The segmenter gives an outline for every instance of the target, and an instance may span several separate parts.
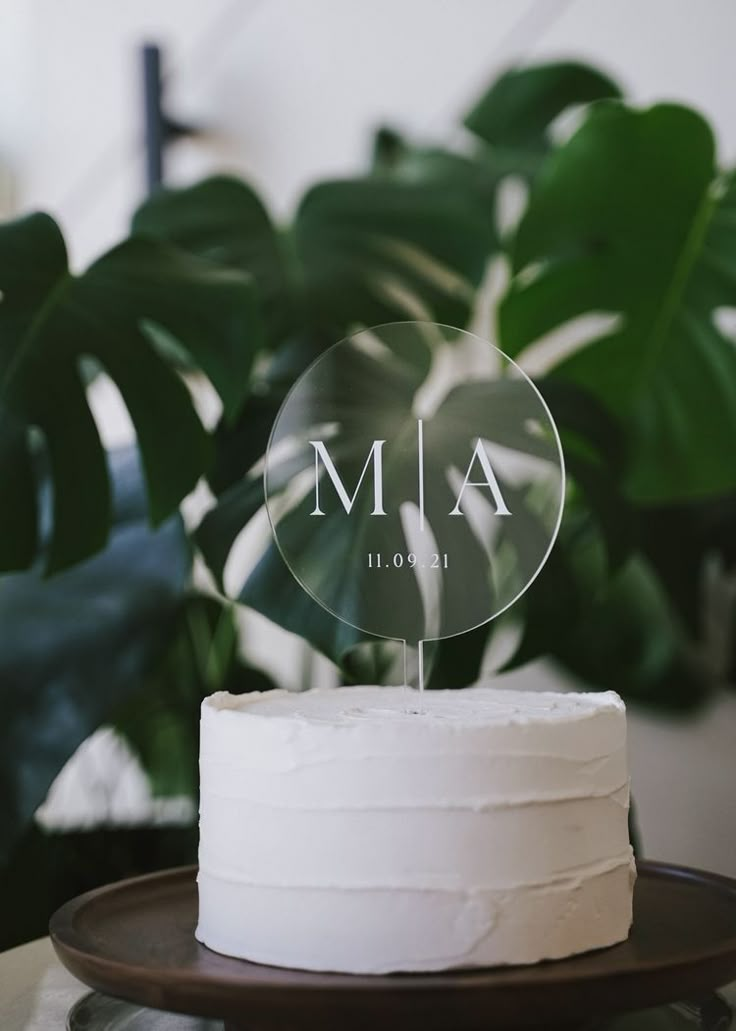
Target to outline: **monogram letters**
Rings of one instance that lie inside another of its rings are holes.
[[[371,515],[385,515],[383,484],[383,446],[386,440],[374,440],[352,494],[348,493],[324,442],[320,440],[309,440],[310,444],[314,449],[315,491],[315,505],[310,515],[320,516],[325,514],[320,505],[320,461],[332,483],[346,513],[350,514],[368,471],[372,466],[373,490],[373,506]],[[455,516],[465,515],[461,508],[463,496],[468,487],[489,488],[496,515],[506,516],[511,514],[503,496],[499,483],[482,440],[478,437],[454,506],[448,514]],[[424,467],[421,451],[422,436],[420,432],[419,479],[419,502],[421,510],[423,503],[423,483]],[[471,479],[476,461],[480,465],[482,479]]]

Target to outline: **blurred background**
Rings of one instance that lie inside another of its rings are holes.
[[[129,0],[124,4],[71,0],[3,0],[0,45],[0,217],[10,220],[39,209],[50,213],[64,232],[72,270],[79,271],[129,234],[131,214],[147,197],[142,45],[149,42],[162,47],[163,101],[168,116],[198,132],[174,142],[164,152],[165,185],[179,188],[221,171],[243,178],[256,190],[275,221],[290,220],[302,194],[317,181],[358,177],[376,156],[376,130],[389,151],[408,140],[464,149],[463,116],[508,67],[580,61],[617,83],[628,104],[636,109],[671,100],[695,109],[711,124],[721,169],[736,164],[736,108],[733,66],[736,8],[730,0],[618,0],[375,0],[369,5],[349,0]],[[191,858],[196,840],[191,712],[171,730],[162,703],[155,736],[141,736],[128,709],[131,693],[116,692],[112,730],[104,647],[80,676],[81,689],[99,699],[94,713],[65,742],[66,709],[44,708],[44,731],[18,759],[14,745],[41,717],[35,703],[60,667],[29,595],[19,610],[16,595],[0,593],[0,648],[6,649],[0,697],[16,717],[0,783],[8,836],[0,892],[10,916],[0,938],[3,948],[42,933],[48,909],[93,883]],[[666,704],[681,688],[663,680],[654,704],[627,696],[627,683],[584,683],[618,688],[630,703],[630,755],[637,819],[646,855],[736,875],[736,699],[724,673],[683,704]],[[330,680],[336,668],[322,655],[308,653],[299,636],[275,626],[264,613],[233,617],[240,630],[205,608],[197,614],[207,641],[203,653],[191,648],[191,633],[167,668],[167,683],[181,684],[202,661],[194,691],[230,683],[211,672],[211,655],[239,658],[242,689]],[[91,387],[92,407],[107,448],[129,446],[135,435],[120,394],[108,379],[98,377]],[[581,687],[572,665],[542,657],[503,676],[503,683],[539,688]],[[84,621],[93,635],[102,595],[86,610],[56,585],[55,618]],[[726,645],[733,641],[735,578],[720,566]],[[51,788],[33,823],[21,819],[39,785],[23,794],[40,765]],[[201,390],[196,401],[205,424],[216,422],[220,409],[212,391]],[[191,523],[211,500],[200,492],[186,502]],[[15,654],[19,626],[35,630],[26,652]],[[494,320],[484,308],[474,324],[495,339]],[[734,538],[729,507],[718,525],[719,540]],[[732,279],[718,306],[736,309],[736,277]],[[700,551],[699,577],[719,548],[706,542]],[[195,582],[213,586],[199,557]],[[521,210],[525,201],[510,191],[507,206]],[[47,647],[50,661],[27,664]],[[719,486],[710,493],[720,504],[728,493]],[[150,618],[138,597],[138,620]],[[610,167],[612,193],[620,169]],[[683,139],[683,163],[692,142]],[[132,672],[142,685],[149,673]]]
[[[603,0],[463,0],[459,3],[376,0],[369,13],[356,3],[333,0],[248,0],[206,3],[131,0],[124,8],[75,0],[61,2],[5,0],[2,39],[2,90],[3,214],[42,207],[62,220],[75,262],[84,263],[121,238],[145,186],[145,162],[141,130],[141,78],[138,48],[144,42],[159,42],[165,49],[166,96],[171,115],[208,132],[205,141],[183,141],[171,150],[166,179],[184,184],[215,170],[236,172],[251,181],[278,216],[289,215],[303,190],[317,180],[353,175],[368,161],[374,129],[387,123],[420,138],[444,138],[457,131],[457,120],[499,72],[514,64],[578,58],[610,74],[637,106],[676,99],[704,113],[716,129],[721,160],[728,167],[736,156],[736,130],[730,86],[730,41],[735,16],[728,0],[711,0],[701,8],[684,0],[607,3]]]

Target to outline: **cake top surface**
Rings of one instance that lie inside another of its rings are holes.
[[[410,723],[415,726],[419,720],[430,723],[482,726],[502,726],[512,724],[573,722],[605,712],[625,712],[624,703],[615,692],[585,693],[563,693],[508,690],[478,685],[458,690],[420,691],[404,687],[358,686],[354,687],[315,689],[299,693],[282,690],[235,695],[220,691],[206,699],[204,705],[213,711],[225,711],[252,716],[344,725],[361,723]]]

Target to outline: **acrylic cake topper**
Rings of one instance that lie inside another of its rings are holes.
[[[360,331],[330,348],[307,369],[287,396],[274,423],[265,462],[266,505],[277,546],[296,580],[319,604],[342,621],[368,634],[405,641],[405,672],[407,648],[416,649],[418,664],[410,679],[423,686],[423,643],[457,635],[486,623],[507,609],[531,584],[546,561],[560,526],[564,496],[564,464],[559,436],[548,407],[530,379],[500,350],[470,333],[431,323],[403,321]]]

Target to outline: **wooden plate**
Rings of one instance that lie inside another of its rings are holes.
[[[529,966],[428,974],[365,976],[313,973],[259,965],[218,955],[198,944],[193,935],[198,910],[194,867],[121,882],[80,896],[57,911],[50,923],[51,938],[60,959],[75,976],[98,991],[150,1007],[198,1016],[218,1017],[251,1031],[369,1031],[486,1031],[501,1029],[582,1027],[608,1014],[642,1008],[698,995],[736,978],[736,880],[661,863],[640,862],[634,905],[634,927],[627,943],[573,958]]]

